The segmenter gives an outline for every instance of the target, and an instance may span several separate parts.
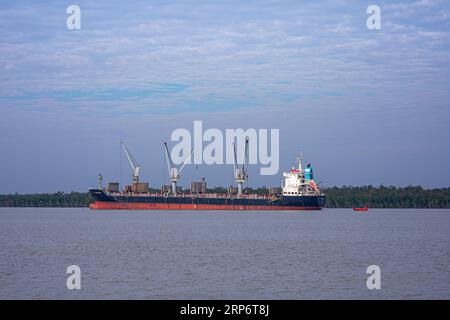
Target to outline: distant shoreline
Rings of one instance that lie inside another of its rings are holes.
[[[367,204],[372,208],[401,208],[422,209],[426,208],[435,209],[446,209],[450,208],[450,187],[447,188],[425,189],[420,186],[397,187],[389,186],[378,186],[376,187],[370,185],[354,187],[350,186],[322,188],[327,196],[327,208],[349,208]],[[83,193],[77,192],[66,193],[62,192],[54,193],[30,194],[12,194],[0,195],[0,207],[4,207],[37,208],[41,207],[48,208],[81,208],[88,207],[93,200],[88,192]],[[269,190],[265,187],[255,189],[247,188],[247,193],[267,194]],[[226,188],[220,187],[216,187],[207,190],[207,192],[214,193],[226,193]],[[150,191],[155,192],[160,191],[155,189]]]
[[[51,209],[89,209],[89,206],[72,207],[68,206],[64,207],[48,206],[0,206],[0,209],[4,209],[8,208],[15,209],[20,209],[18,208],[27,209],[25,208],[34,209],[42,208]],[[388,209],[416,209],[439,210],[443,210],[450,209],[450,207],[434,208],[426,207],[420,208],[422,207],[412,207],[408,208],[396,207],[392,207],[376,208],[368,207],[371,209],[381,209],[379,210]],[[322,208],[325,209],[352,209],[352,207],[328,207],[326,206]],[[147,211],[145,210],[129,210],[132,211]],[[211,210],[214,211],[228,211],[226,210]],[[254,210],[246,210],[249,211],[256,211]],[[307,210],[300,210],[303,211],[309,211]],[[174,210],[169,210],[172,211]]]

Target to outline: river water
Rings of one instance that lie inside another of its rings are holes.
[[[433,299],[450,299],[450,210],[372,209],[365,213],[356,213],[349,209],[325,209],[321,211],[289,212],[175,211],[92,211],[87,209],[33,208],[0,208],[0,299]],[[68,290],[66,268],[71,265],[78,265],[81,271],[81,290]],[[366,281],[369,276],[366,272],[369,265],[380,266],[381,289],[368,290]]]

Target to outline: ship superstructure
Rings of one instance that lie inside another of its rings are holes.
[[[298,168],[293,167],[290,172],[283,173],[282,191],[282,195],[286,197],[292,196],[313,195],[320,195],[321,191],[313,179],[313,170],[309,162],[304,170],[302,167],[302,162],[301,158],[297,158]]]

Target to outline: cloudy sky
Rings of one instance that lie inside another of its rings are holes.
[[[106,180],[128,181],[131,173],[120,153],[119,140],[125,140],[142,167],[142,178],[157,188],[168,180],[162,144],[176,128],[193,129],[193,120],[202,120],[204,128],[231,128],[280,129],[280,169],[289,168],[301,150],[314,167],[317,179],[325,185],[422,185],[426,187],[446,187],[450,185],[450,2],[438,0],[396,1],[199,1],[69,1],[31,1],[1,1],[0,9],[0,193],[27,192],[82,191],[96,184],[97,174],[101,172]],[[229,185],[233,182],[231,166],[190,166],[185,169],[181,185],[205,176],[210,185]],[[249,186],[279,185],[281,176],[259,176],[258,166],[251,166]],[[81,7],[81,30],[67,30],[67,7],[73,3]],[[368,6],[373,4],[381,8],[381,30],[369,30],[366,25]]]

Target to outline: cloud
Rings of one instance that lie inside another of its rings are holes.
[[[231,110],[238,108],[268,108],[306,100],[315,103],[326,96],[358,97],[376,88],[384,94],[394,89],[409,91],[413,95],[425,87],[436,94],[446,95],[435,82],[448,83],[449,33],[446,19],[427,20],[422,11],[427,10],[427,16],[445,17],[449,8],[442,1],[381,2],[383,30],[371,31],[365,27],[366,5],[352,1],[331,1],[299,3],[295,1],[274,2],[198,1],[149,3],[137,0],[132,6],[117,2],[98,2],[78,1],[82,11],[82,30],[70,31],[65,28],[66,10],[57,2],[25,2],[0,8],[1,23],[0,66],[0,107],[53,110],[48,105],[55,105],[70,112],[81,112],[88,108],[93,115],[99,113],[124,114],[133,110],[140,114],[167,112]],[[175,90],[162,90],[163,85],[178,85]],[[410,84],[409,89],[402,86],[406,81]]]

